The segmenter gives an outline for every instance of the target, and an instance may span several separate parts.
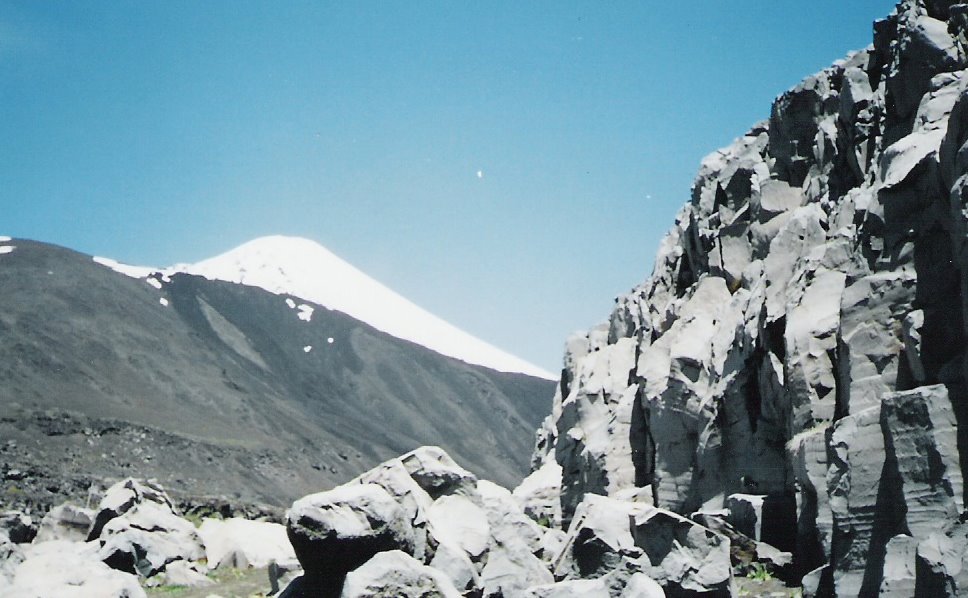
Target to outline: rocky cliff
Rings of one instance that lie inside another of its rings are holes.
[[[566,525],[587,493],[632,497],[681,514],[723,508],[738,496],[758,496],[763,539],[793,554],[807,594],[872,595],[883,589],[905,594],[968,591],[963,480],[968,453],[965,338],[968,206],[968,4],[931,0],[906,0],[887,18],[874,24],[874,42],[776,98],[768,119],[703,161],[690,198],[662,243],[651,278],[617,300],[607,323],[569,340],[553,413],[539,431],[534,467],[555,461],[562,467],[561,508]]]

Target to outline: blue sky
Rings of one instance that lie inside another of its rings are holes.
[[[552,371],[559,369],[564,338],[607,318],[614,297],[648,277],[659,240],[685,200],[700,159],[768,116],[773,97],[847,53],[870,44],[872,20],[888,15],[894,3],[886,0],[672,2],[46,2],[0,0],[0,234],[46,241],[131,263],[160,266],[203,259],[265,234],[311,237],[378,280],[455,325]]]

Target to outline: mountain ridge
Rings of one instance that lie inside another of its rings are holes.
[[[179,272],[202,276],[206,278],[258,287],[277,294],[289,294],[344,313],[398,338],[415,342],[447,356],[500,371],[521,373],[553,381],[557,376],[469,334],[425,310],[375,280],[316,242],[306,238],[272,235],[254,239],[216,256],[192,264],[177,264],[163,269],[122,264],[110,258],[96,257],[96,261],[126,275],[146,279],[156,272],[166,277]]]
[[[84,254],[38,242],[16,239],[2,246],[15,248],[0,257],[0,406],[0,438],[16,441],[10,446],[0,444],[0,479],[11,470],[34,472],[24,499],[46,504],[80,483],[71,481],[80,471],[88,484],[100,477],[119,477],[136,470],[157,478],[179,495],[212,494],[283,505],[299,494],[329,486],[394,455],[427,443],[445,446],[483,475],[508,484],[526,474],[531,432],[546,412],[554,383],[522,374],[504,373],[446,357],[413,342],[397,339],[345,314],[316,306],[309,318],[306,301],[252,287],[180,273],[138,279],[118,274]],[[9,479],[3,485],[24,490],[26,482]]]

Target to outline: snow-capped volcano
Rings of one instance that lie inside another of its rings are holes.
[[[522,373],[546,379],[555,379],[552,374],[470,335],[421,308],[368,276],[314,241],[301,238],[281,236],[267,236],[250,241],[221,255],[193,264],[180,264],[167,269],[167,273],[182,272],[219,280],[259,287],[277,294],[288,294],[344,313],[393,336],[422,345],[444,355],[500,371]],[[147,275],[139,268],[128,268],[126,274],[138,276]],[[115,269],[124,269],[120,264],[114,264]]]

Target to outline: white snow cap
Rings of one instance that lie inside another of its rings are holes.
[[[218,256],[197,263],[174,266],[172,270],[219,280],[259,287],[274,293],[291,295],[344,313],[393,336],[422,345],[444,355],[500,371],[522,373],[546,379],[555,379],[552,374],[470,335],[419,307],[376,281],[313,241],[301,238],[278,236],[269,236],[256,239]]]

